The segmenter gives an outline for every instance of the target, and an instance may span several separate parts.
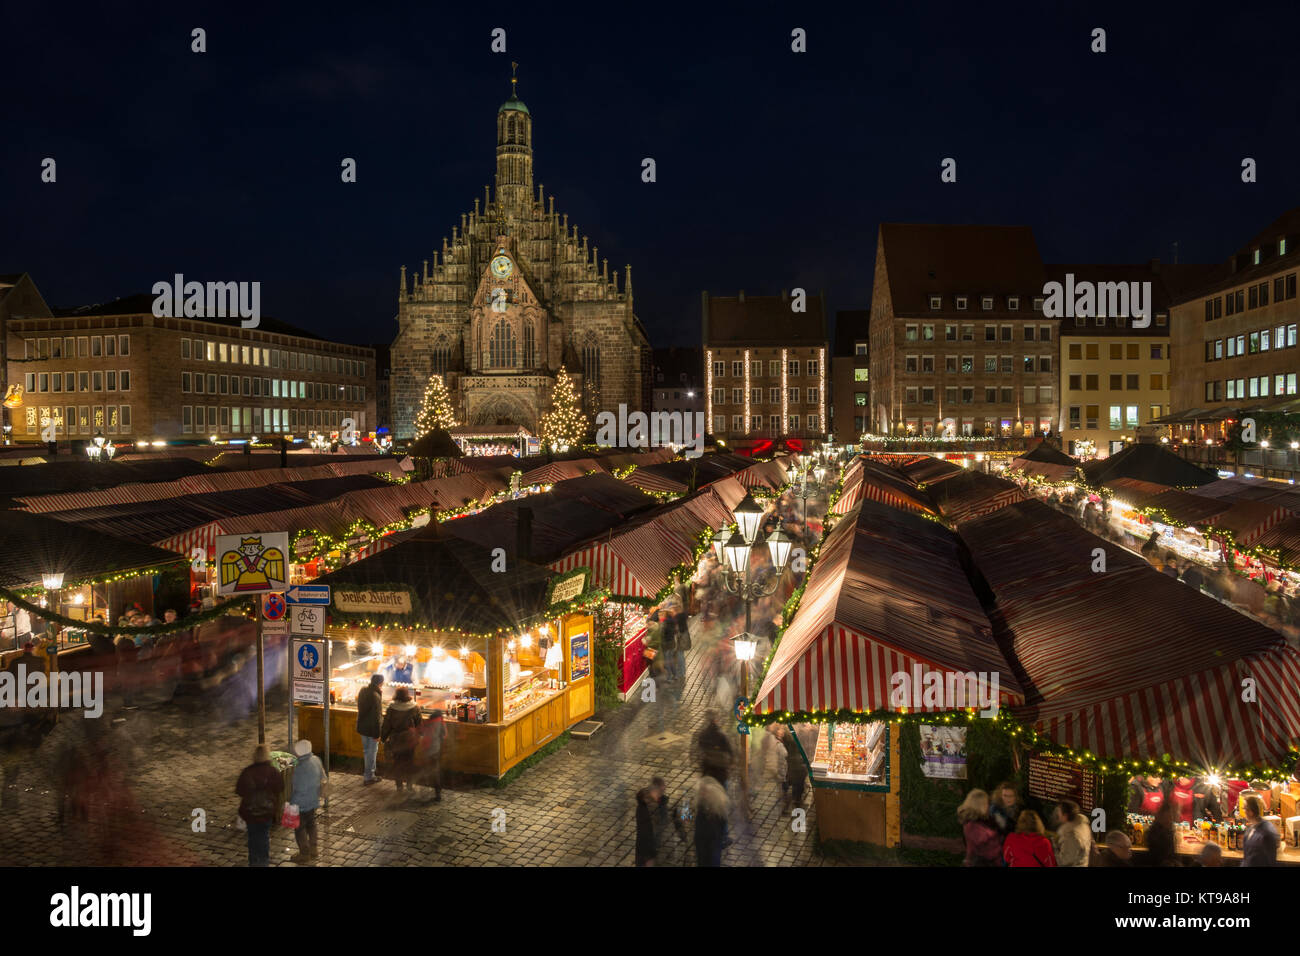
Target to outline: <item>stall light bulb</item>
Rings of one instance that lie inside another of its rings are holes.
[[[532,638],[530,634],[524,634],[520,639],[520,645],[526,649],[531,647],[532,643]]]
[[[383,651],[383,645],[380,641],[375,641],[370,644],[371,653],[376,654],[381,654]]]
[[[73,605],[82,605],[84,602],[84,596],[82,593],[78,593],[73,596],[72,601]]]
[[[416,653],[416,646],[407,644],[404,648],[404,652],[407,657],[413,657]]]
[[[550,628],[548,624],[544,624],[540,626],[539,630],[542,635],[545,636],[549,635],[550,631]]]
[[[468,656],[469,650],[467,646],[462,645],[460,649],[460,655],[463,657]]]
[[[443,647],[440,645],[438,645],[433,648],[432,652],[432,656],[436,659],[442,659],[445,653]]]
[[[350,651],[356,648],[357,642],[356,638],[349,638],[347,641],[347,646]]]

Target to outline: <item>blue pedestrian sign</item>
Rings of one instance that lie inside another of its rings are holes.
[[[302,643],[299,647],[297,656],[299,664],[302,670],[310,672],[316,670],[319,660],[319,654],[315,646],[310,643]]]
[[[287,602],[291,604],[329,605],[331,598],[331,590],[329,585],[297,585],[289,588],[286,593]]]

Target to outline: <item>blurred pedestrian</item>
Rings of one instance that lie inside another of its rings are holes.
[[[686,680],[686,653],[692,649],[692,641],[689,624],[689,615],[685,607],[679,606],[675,613],[674,618],[676,645],[675,657],[676,661],[676,678],[684,684]]]
[[[1020,803],[1015,785],[1009,781],[1003,781],[997,787],[993,794],[990,810],[990,818],[1004,840],[1008,834],[1014,832],[1018,818],[1022,808]]]
[[[788,725],[781,725],[781,740],[786,756],[786,772],[782,787],[783,793],[783,813],[788,816],[794,807],[802,806],[807,776],[807,767],[795,734]]]
[[[1218,843],[1208,842],[1203,845],[1197,857],[1197,865],[1203,867],[1222,867],[1223,863],[1222,848]]]
[[[382,674],[376,673],[371,676],[370,684],[359,692],[356,699],[357,709],[356,729],[363,741],[363,786],[379,782],[375,772],[379,739],[381,731],[382,686],[384,679]]]
[[[670,608],[661,608],[658,615],[660,623],[658,639],[658,649],[662,658],[665,671],[665,680],[669,682],[676,681],[680,676],[677,667],[678,662],[677,655],[676,620]]]
[[[418,706],[413,702],[407,689],[399,687],[385,714],[381,729],[380,739],[385,745],[386,754],[392,757],[397,790],[402,790],[404,785],[408,791],[413,788],[412,779],[415,754],[419,740],[418,728],[421,718]]]
[[[635,865],[639,867],[647,867],[655,865],[663,829],[666,783],[661,777],[655,776],[649,786],[638,792],[636,799],[636,832]]]
[[[417,783],[435,790],[434,802],[441,802],[442,798],[443,771],[442,760],[446,730],[443,709],[433,709],[428,720],[422,721],[419,727],[421,741],[417,761]]]
[[[1104,836],[1105,850],[1099,856],[1099,865],[1106,867],[1129,868],[1133,867],[1132,842],[1129,836],[1121,831],[1110,831]]]
[[[254,752],[253,763],[241,772],[235,789],[241,800],[238,813],[247,825],[247,840],[250,866],[270,866],[270,829],[279,818],[283,799],[283,776],[270,763],[270,752],[267,744],[258,744]]]
[[[722,865],[721,857],[726,839],[727,824],[730,810],[730,802],[722,785],[712,775],[704,774],[698,780],[695,796],[695,827],[694,838],[698,867],[717,867]]]
[[[296,805],[299,810],[299,826],[295,832],[299,853],[292,858],[293,863],[314,862],[318,855],[316,812],[320,805],[325,779],[323,763],[313,754],[311,742],[302,738],[293,746],[297,759],[294,770],[292,792],[289,802]]]
[[[1015,831],[1007,836],[1003,845],[1003,855],[1009,867],[1053,867],[1057,865],[1051,842],[1046,837],[1042,821],[1038,814],[1031,810],[1022,810],[1018,817]]]
[[[962,827],[966,852],[964,865],[968,867],[1002,866],[1002,839],[997,829],[989,819],[989,797],[986,791],[979,789],[971,789],[957,810],[957,818]]]
[[[1088,819],[1081,811],[1077,803],[1069,799],[1060,801],[1056,810],[1057,819],[1055,853],[1058,866],[1065,867],[1088,867],[1092,850],[1092,837]]]
[[[1247,829],[1243,844],[1242,867],[1276,866],[1280,836],[1271,823],[1263,818],[1263,804],[1258,796],[1252,794],[1245,797],[1243,802],[1244,814]]]
[[[698,750],[701,773],[712,777],[725,787],[727,783],[733,757],[733,751],[726,735],[719,726],[717,712],[711,709],[705,713],[705,724],[695,738],[695,744]]]
[[[1144,842],[1147,849],[1147,866],[1166,866],[1177,865],[1175,846],[1174,820],[1175,804],[1173,800],[1163,799],[1154,814],[1154,822],[1144,831]]]

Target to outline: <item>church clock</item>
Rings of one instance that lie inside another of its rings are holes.
[[[509,257],[505,255],[499,255],[491,260],[491,270],[493,274],[499,278],[507,278],[512,274],[513,266]]]

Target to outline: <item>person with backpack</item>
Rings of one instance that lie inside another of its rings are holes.
[[[379,739],[381,732],[382,687],[384,679],[382,674],[376,673],[371,676],[370,684],[357,694],[357,719],[356,728],[363,741],[363,785],[370,785],[379,782],[375,772]]]
[[[411,779],[414,768],[414,760],[419,741],[418,727],[422,719],[418,707],[411,699],[409,693],[405,687],[398,689],[393,700],[385,714],[381,729],[380,739],[385,745],[386,753],[393,758],[396,786],[399,791],[405,786],[408,790],[414,789]]]
[[[263,742],[255,748],[253,763],[241,772],[235,789],[241,800],[238,813],[247,826],[247,840],[250,866],[270,866],[270,829],[280,814],[283,795],[283,776],[270,764],[270,748]]]

